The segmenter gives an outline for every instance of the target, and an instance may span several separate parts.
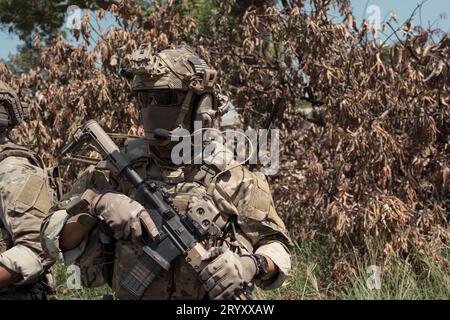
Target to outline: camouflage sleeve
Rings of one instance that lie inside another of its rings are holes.
[[[70,191],[66,193],[58,206],[58,210],[51,213],[44,221],[41,231],[42,245],[46,253],[50,256],[56,259],[63,260],[66,265],[73,265],[79,266],[82,284],[87,287],[95,287],[104,284],[102,273],[102,263],[100,245],[98,238],[98,220],[87,213],[80,212],[74,215],[69,215],[65,209],[72,198],[80,195],[89,188],[98,192],[113,188],[104,174],[93,167],[90,167],[82,173],[73,185]],[[61,231],[66,224],[75,224],[81,229],[85,235],[83,239],[78,246],[70,250],[62,251],[59,245],[59,239]]]
[[[208,191],[213,193],[214,200],[220,211],[237,216],[237,224],[251,243],[251,248],[246,247],[254,252],[266,255],[277,265],[279,272],[275,278],[259,283],[262,288],[271,289],[280,286],[289,274],[291,267],[290,250],[292,247],[292,243],[285,226],[283,222],[276,211],[270,190],[267,180],[264,175],[258,172],[251,172],[244,167],[232,162],[226,165],[227,170],[219,167],[223,172],[218,177]],[[245,241],[243,243],[245,247]]]
[[[278,272],[275,276],[270,279],[266,279],[257,281],[257,285],[263,289],[268,290],[274,289],[280,287],[288,277],[290,273],[291,269],[291,260],[289,252],[280,242],[274,241],[258,247],[255,252],[257,254],[263,255],[270,258],[278,268]]]
[[[78,214],[70,217],[65,210],[59,210],[54,212],[48,217],[44,221],[41,232],[42,236],[42,246],[47,254],[56,260],[62,260],[66,266],[75,265],[79,268],[82,285],[86,287],[95,287],[104,284],[102,273],[102,263],[101,250],[98,238],[99,237],[96,219],[88,214]],[[62,251],[59,246],[59,236],[65,224],[76,224],[85,231],[85,236],[78,246],[70,250]]]
[[[82,255],[90,234],[86,231],[86,236],[79,246],[69,251],[62,252],[59,245],[59,238],[64,226],[69,223],[79,224],[81,229],[87,230],[94,226],[92,219],[85,219],[90,216],[88,212],[78,214],[72,217],[66,212],[66,208],[72,199],[82,194],[89,189],[101,191],[111,187],[106,176],[101,172],[95,169],[95,167],[91,166],[81,173],[68,192],[63,197],[57,207],[58,210],[51,213],[43,222],[41,232],[41,240],[43,248],[48,255],[55,259],[62,260],[67,264],[72,264]],[[86,227],[86,223],[91,225]]]
[[[61,250],[59,246],[59,240],[60,234],[65,224],[67,223],[69,216],[65,210],[59,210],[52,213],[47,217],[44,220],[41,227],[41,241],[42,247],[46,255],[57,261],[63,260],[63,255]]]
[[[52,205],[52,195],[48,186],[47,175],[44,170],[31,164],[26,158],[16,157],[9,157],[0,162],[0,217],[5,228],[11,236],[13,244],[11,248],[0,255],[0,265],[23,276],[19,284],[26,283],[32,281],[52,265],[53,261],[44,255],[40,242],[40,227],[43,220],[47,215]]]

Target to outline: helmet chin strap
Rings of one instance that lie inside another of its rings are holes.
[[[214,119],[216,118],[216,110],[214,110],[214,104],[213,99],[214,99],[212,95],[208,93],[207,93],[205,94],[204,94],[200,97],[196,111],[196,114],[194,120],[197,121],[201,121],[203,129],[204,128],[212,128],[214,123]]]
[[[183,127],[183,123],[185,119],[186,115],[187,115],[191,108],[191,102],[194,93],[192,89],[189,89],[183,101],[176,123],[176,127]]]

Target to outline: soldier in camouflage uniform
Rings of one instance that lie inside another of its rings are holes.
[[[40,241],[40,228],[43,220],[47,215],[53,202],[53,194],[44,163],[38,155],[26,148],[13,143],[6,137],[9,131],[25,119],[23,107],[17,96],[9,86],[0,81],[0,238],[0,300],[11,299],[41,300],[46,299],[48,293],[52,292],[52,278],[48,270],[52,263],[43,253]]]
[[[219,233],[203,244],[210,249],[203,258],[208,264],[199,274],[186,262],[184,257],[178,257],[168,271],[163,270],[146,290],[142,299],[233,299],[245,284],[255,283],[263,289],[279,288],[289,274],[291,266],[289,250],[291,243],[283,223],[276,212],[267,181],[262,174],[251,172],[234,160],[223,157],[227,150],[222,146],[216,144],[212,153],[201,165],[174,165],[171,156],[171,152],[176,142],[159,138],[154,134],[156,127],[171,131],[177,128],[183,128],[193,132],[193,120],[201,121],[203,126],[209,128],[217,125],[218,116],[226,110],[225,102],[216,89],[216,73],[189,48],[184,46],[153,53],[149,46],[144,45],[131,56],[132,70],[134,76],[133,85],[145,133],[145,139],[129,141],[123,151],[140,175],[165,187],[172,196],[174,206],[180,214],[184,214],[205,196],[212,200],[218,210],[215,222],[219,229]],[[145,230],[151,233],[154,225],[145,209],[132,198],[136,191],[125,181],[117,181],[104,171],[91,166],[79,178],[61,203],[61,210],[56,211],[45,221],[42,231],[43,245],[51,256],[64,259],[67,264],[76,263],[80,268],[83,285],[93,287],[108,281],[119,300],[132,298],[121,286],[121,280],[142,253],[143,246],[139,238]],[[67,212],[64,208],[77,196],[87,191],[96,195],[91,198],[89,212]],[[99,217],[111,227],[115,241],[113,246],[99,226]]]

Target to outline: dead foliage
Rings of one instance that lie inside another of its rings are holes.
[[[448,247],[449,234],[448,227],[450,180],[449,174],[450,130],[449,82],[450,78],[450,39],[448,35],[414,26],[407,20],[398,31],[392,28],[393,15],[384,26],[395,42],[377,40],[374,28],[367,22],[358,28],[347,1],[291,0],[279,5],[257,3],[244,13],[239,22],[226,15],[231,9],[231,2],[221,2],[220,12],[211,18],[211,33],[206,35],[199,32],[195,20],[180,15],[171,4],[159,4],[148,16],[131,0],[120,6],[113,5],[109,8],[123,27],[109,32],[96,27],[85,17],[82,28],[74,34],[83,39],[83,45],[76,47],[60,38],[42,48],[41,67],[21,76],[17,83],[22,93],[30,103],[33,120],[15,134],[20,142],[33,143],[48,163],[55,163],[55,153],[80,123],[89,118],[97,119],[112,132],[139,133],[139,123],[129,83],[117,76],[119,68],[126,63],[125,57],[142,42],[149,42],[156,48],[164,48],[171,44],[186,42],[196,46],[201,55],[219,70],[222,90],[228,94],[244,117],[246,126],[260,126],[278,96],[286,99],[286,107],[274,125],[280,129],[282,145],[280,174],[271,178],[271,185],[278,209],[296,240],[311,241],[320,236],[334,247],[335,272],[351,268],[351,248],[363,254],[374,248],[380,250],[379,258],[388,266],[393,259],[418,252],[442,263],[449,263],[442,255],[442,250]],[[316,110],[311,118],[312,124],[307,130],[301,126],[305,117],[301,107],[306,102]],[[65,171],[67,179],[74,179],[77,167],[69,164]],[[96,18],[101,20],[105,11],[99,10]],[[1,69],[2,78],[9,78],[7,71]]]

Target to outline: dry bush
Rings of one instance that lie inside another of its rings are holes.
[[[448,262],[441,251],[449,246],[448,222],[450,182],[449,178],[450,126],[449,76],[450,40],[449,35],[414,27],[409,20],[398,30],[391,30],[392,17],[385,26],[397,40],[389,45],[374,38],[375,32],[368,23],[357,29],[347,1],[293,1],[283,1],[283,7],[257,2],[244,13],[241,21],[235,21],[227,14],[231,9],[231,2],[221,2],[220,13],[211,18],[211,33],[206,35],[199,32],[195,20],[181,16],[170,3],[158,6],[147,17],[132,0],[125,5],[109,7],[124,28],[108,32],[96,29],[85,19],[81,30],[76,35],[84,39],[84,45],[78,47],[68,44],[61,38],[42,48],[42,60],[39,68],[21,76],[19,83],[22,92],[30,102],[33,120],[16,134],[20,141],[35,144],[48,163],[55,163],[55,153],[78,125],[88,118],[95,118],[111,132],[139,133],[139,125],[129,83],[117,76],[120,65],[125,62],[125,56],[143,42],[149,42],[156,48],[164,48],[171,44],[186,42],[196,46],[203,57],[220,70],[220,85],[244,116],[246,126],[259,127],[278,97],[285,97],[285,109],[275,124],[281,131],[282,145],[279,174],[270,179],[277,206],[295,238],[301,240],[325,239],[333,248],[335,274],[351,267],[351,249],[363,254],[376,249],[387,266],[395,258],[418,252],[444,264]],[[305,117],[301,107],[307,101],[316,111],[311,118],[312,125],[306,130],[301,127]],[[69,165],[64,172],[67,182],[74,178],[78,166]],[[330,8],[340,19],[331,19]],[[93,40],[92,33],[99,33],[97,42]],[[1,70],[2,78],[9,78],[5,70]],[[99,11],[96,18],[101,19],[105,12]]]

